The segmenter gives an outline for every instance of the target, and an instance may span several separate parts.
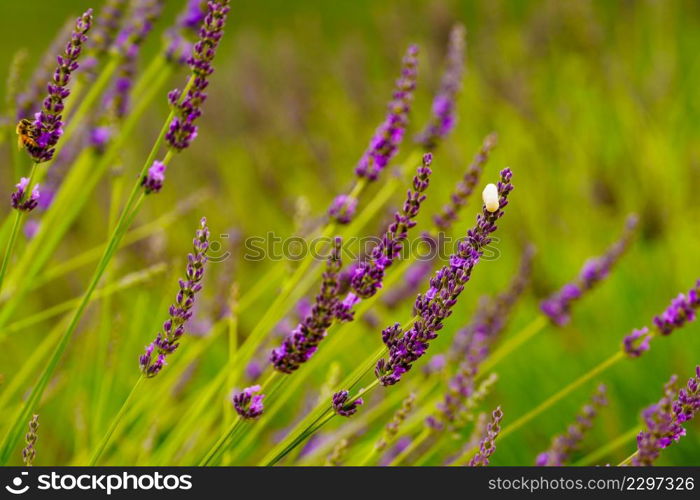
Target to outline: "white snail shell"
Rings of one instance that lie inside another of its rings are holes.
[[[494,212],[500,208],[499,196],[497,186],[492,183],[487,185],[484,189],[482,193],[482,197],[486,210],[490,212]]]

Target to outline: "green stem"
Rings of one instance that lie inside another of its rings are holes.
[[[88,465],[91,466],[95,466],[107,447],[110,441],[112,436],[119,425],[130,404],[145,378],[142,374],[135,384],[112,421],[108,429],[94,453]]]
[[[638,451],[636,451],[624,460],[618,464],[618,467],[629,465],[634,458],[638,455]]]
[[[485,360],[480,369],[480,373],[488,373],[501,361],[506,357],[513,352],[543,329],[547,324],[547,318],[542,315],[537,317],[528,325],[515,335],[508,339]]]
[[[577,466],[587,466],[595,463],[620,447],[634,439],[640,431],[640,427],[636,426],[635,427],[626,432],[603,446],[585,456],[572,465]]]
[[[607,359],[550,397],[533,409],[502,430],[499,436],[499,440],[501,440],[519,429],[564,398],[579,387],[602,373],[626,357],[624,351],[618,351]],[[460,462],[471,454],[475,449],[475,447],[464,452],[454,463]]]

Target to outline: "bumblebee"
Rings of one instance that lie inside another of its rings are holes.
[[[18,148],[21,149],[28,147],[26,146],[38,147],[36,140],[37,135],[33,124],[31,120],[25,118],[20,120],[16,127],[16,132],[18,136]]]

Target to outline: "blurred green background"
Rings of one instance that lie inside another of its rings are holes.
[[[523,243],[530,241],[538,247],[533,283],[505,336],[513,335],[537,315],[538,301],[575,276],[586,258],[600,254],[620,233],[626,214],[637,211],[641,218],[641,233],[611,276],[576,305],[572,325],[561,329],[550,327],[498,367],[500,379],[486,406],[502,405],[506,425],[613,353],[630,329],[649,324],[677,293],[687,291],[700,276],[699,246],[700,128],[700,4],[692,1],[508,1],[234,0],[197,141],[169,167],[166,188],[143,208],[140,224],[165,213],[193,191],[206,189],[204,200],[168,228],[121,252],[112,271],[117,277],[160,261],[175,262],[171,276],[114,298],[112,362],[137,373],[136,357],[167,311],[161,306],[172,297],[197,218],[207,215],[214,235],[233,258],[211,265],[197,320],[205,323],[217,317],[233,280],[245,295],[271,263],[242,261],[242,240],[271,231],[283,237],[299,233],[298,218],[321,216],[332,198],[351,184],[354,166],[383,115],[403,50],[412,41],[421,47],[418,88],[408,138],[423,127],[443,66],[444,49],[450,27],[460,21],[468,30],[467,69],[456,130],[435,154],[433,180],[417,231],[444,202],[488,132],[497,131],[500,140],[483,178],[490,183],[504,165],[513,168],[516,189],[498,234],[501,257],[480,265],[432,352],[445,348],[452,332],[468,322],[481,294],[500,291],[514,273]],[[693,324],[657,341],[642,359],[622,362],[599,379],[608,385],[610,402],[584,443],[580,456],[599,447],[638,423],[641,409],[660,399],[662,384],[675,372],[685,381],[700,361],[700,326]],[[94,310],[71,348],[41,412],[38,465],[62,462],[90,438],[89,397],[79,389],[90,385],[84,334],[99,327],[99,315]],[[0,33],[0,82],[4,82],[15,51],[26,47],[29,56],[22,75],[29,75],[63,21],[99,1],[0,2],[4,26]],[[589,384],[496,446],[494,465],[530,464],[556,433],[563,432],[594,388]],[[104,185],[51,261],[57,264],[104,241],[108,186]],[[16,317],[38,311],[81,293],[91,269],[90,265],[35,290]],[[16,334],[0,353],[0,374],[8,381],[54,323],[48,321]],[[122,162],[127,173],[136,172],[168,110],[165,94],[142,123]],[[700,465],[700,424],[695,420],[684,439],[661,454],[660,465]],[[357,323],[362,342],[341,361],[349,368],[379,344],[379,329]],[[225,342],[197,365],[192,387],[223,369]],[[273,295],[240,317],[241,335],[251,330]],[[184,1],[168,1],[158,32],[170,24]],[[478,202],[471,200],[457,226],[461,233],[471,225]],[[114,414],[132,381],[114,383]],[[614,465],[634,451],[633,441],[605,459]],[[149,40],[142,64],[160,49],[159,35]],[[7,167],[0,178],[5,193],[16,180]],[[183,85],[184,71],[170,85]],[[9,159],[9,146],[5,142],[0,153]],[[384,215],[400,203],[400,192]],[[286,419],[292,419],[299,408],[291,407]],[[367,230],[374,234],[386,218]]]

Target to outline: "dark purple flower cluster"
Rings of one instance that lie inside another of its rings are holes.
[[[166,165],[160,161],[156,160],[148,170],[146,175],[143,178],[141,184],[144,189],[146,194],[157,193],[162,189],[165,178]]]
[[[484,140],[480,150],[453,192],[450,197],[450,202],[443,207],[440,213],[435,215],[433,218],[435,225],[440,229],[445,230],[449,229],[456,220],[459,212],[473,192],[479,181],[490,154],[497,144],[497,135],[493,133],[487,136]]]
[[[585,405],[577,416],[574,424],[570,425],[565,433],[554,438],[550,449],[538,455],[536,459],[536,465],[541,466],[560,466],[564,465],[571,455],[578,447],[584,436],[585,432],[591,428],[593,424],[593,420],[601,408],[607,405],[606,392],[606,387],[601,384],[596,390],[589,403]]]
[[[77,62],[87,38],[86,34],[90,29],[92,22],[92,9],[88,9],[82,16],[78,18],[70,40],[66,46],[64,54],[57,57],[58,66],[54,72],[52,80],[48,85],[48,96],[44,99],[41,111],[37,112],[31,125],[31,133],[34,142],[26,144],[25,149],[36,163],[47,162],[53,158],[56,144],[63,133],[63,128],[62,114],[65,106],[64,101],[71,94],[68,86],[73,72],[77,70],[79,66]]]
[[[331,220],[333,220],[339,224],[348,224],[354,216],[357,208],[358,200],[355,198],[344,194],[340,194],[334,199],[328,211],[328,214]]]
[[[327,330],[333,322],[339,304],[338,291],[338,274],[342,266],[341,253],[342,239],[335,238],[333,247],[326,263],[326,268],[323,274],[321,289],[310,312],[284,340],[281,346],[272,351],[270,361],[275,369],[284,373],[291,373],[297,369],[315,353],[321,341],[325,338]]]
[[[32,211],[37,206],[40,197],[39,186],[38,184],[33,187],[31,193],[27,196],[27,192],[30,180],[29,178],[22,177],[11,196],[11,204],[14,209],[26,212]]]
[[[660,315],[653,318],[653,325],[656,333],[666,336],[671,334],[674,330],[683,326],[688,322],[694,321],[697,315],[696,311],[700,306],[700,280],[698,280],[693,288],[687,294],[680,294],[672,300],[670,306]],[[623,350],[631,357],[639,357],[650,348],[650,342],[653,334],[647,326],[640,329],[635,329],[623,339]]]
[[[682,424],[691,420],[700,409],[700,366],[696,366],[695,375],[689,379],[685,387],[677,391],[677,378],[675,374],[664,387],[664,395],[658,403],[647,408],[642,414],[646,429],[639,434],[637,438],[638,450],[632,460],[632,465],[639,466],[651,466],[659,455],[661,450],[676,442],[687,433]]]
[[[456,112],[456,99],[461,87],[464,70],[464,64],[466,45],[466,30],[463,26],[458,24],[451,29],[447,54],[447,62],[438,91],[433,102],[432,109],[433,116],[423,132],[416,137],[415,141],[430,150],[435,148],[441,140],[452,131],[457,121]]]
[[[187,4],[177,19],[176,26],[170,29],[166,33],[166,43],[167,43],[165,56],[168,61],[179,64],[185,64],[187,61],[187,54],[191,53],[193,42],[191,40],[195,38],[204,19],[206,14],[207,0],[188,0]]]
[[[357,412],[358,406],[362,405],[364,402],[362,398],[358,398],[351,402],[348,402],[349,394],[348,390],[342,390],[334,394],[332,398],[332,405],[335,413],[341,416],[347,417],[351,416]]]
[[[355,170],[357,176],[372,181],[376,180],[381,172],[396,154],[403,139],[408,122],[408,115],[416,86],[417,70],[417,61],[418,48],[414,45],[410,45],[404,57],[400,77],[397,81],[392,100],[389,104],[387,118],[377,129],[367,149],[360,160]]]
[[[493,412],[491,422],[488,424],[486,433],[479,445],[479,450],[467,465],[472,467],[479,466],[487,466],[489,463],[489,459],[496,449],[495,444],[496,439],[501,430],[500,423],[503,417],[503,413],[499,405]]]
[[[171,91],[168,96],[169,100],[175,111],[175,115],[166,134],[166,139],[172,148],[179,151],[188,147],[196,137],[198,128],[194,123],[202,114],[201,108],[207,97],[205,90],[209,83],[208,78],[213,72],[212,62],[221,39],[229,8],[229,0],[210,0],[207,5],[208,10],[200,29],[199,39],[193,47],[191,55],[187,62],[192,71],[193,77],[191,84],[186,87],[184,93],[178,89]]]
[[[395,259],[399,257],[408,234],[408,230],[416,225],[415,219],[419,212],[421,204],[426,198],[424,192],[428,188],[431,171],[432,155],[428,153],[423,156],[422,163],[413,179],[412,190],[408,191],[402,210],[396,212],[393,221],[388,228],[382,239],[372,250],[369,258],[362,260],[356,268],[350,283],[353,295],[365,299],[374,296],[382,285],[386,269],[392,265]]]
[[[185,332],[185,323],[192,317],[196,294],[203,288],[201,282],[204,275],[204,268],[207,261],[207,252],[209,248],[209,230],[206,224],[206,218],[201,218],[200,227],[196,232],[193,242],[193,252],[188,255],[188,263],[186,269],[186,279],[179,281],[180,290],[177,295],[176,301],[169,309],[169,317],[163,325],[163,331],[158,333],[156,339],[146,347],[146,351],[139,359],[140,366],[143,374],[147,377],[154,377],[159,373],[165,364],[166,357],[171,354],[178,348],[180,339]]]
[[[423,295],[418,295],[414,307],[418,318],[405,333],[398,323],[382,331],[382,338],[389,351],[389,358],[379,360],[374,373],[383,385],[392,385],[397,383],[405,372],[411,369],[413,363],[427,351],[429,341],[437,337],[438,332],[443,326],[443,321],[450,316],[458,298],[471,276],[472,271],[483,255],[484,247],[491,242],[491,235],[497,228],[496,223],[503,214],[513,187],[511,183],[512,173],[509,169],[503,169],[497,188],[499,199],[499,206],[493,213],[483,206],[475,227],[469,230],[465,239],[460,242],[457,252],[451,255],[450,264],[443,267],[431,278],[429,290]]]
[[[586,292],[590,290],[597,284],[608,276],[612,268],[620,258],[628,247],[634,234],[638,219],[636,215],[631,215],[627,219],[624,231],[620,239],[611,246],[603,256],[588,260],[584,265],[577,280],[564,286],[557,292],[541,303],[540,308],[543,313],[548,316],[553,323],[558,326],[564,326],[570,321],[572,304]]]
[[[259,394],[261,390],[261,385],[255,385],[244,389],[242,392],[233,395],[232,400],[234,409],[241,418],[251,420],[256,419],[262,415],[264,410],[263,400],[265,396],[264,394]]]

